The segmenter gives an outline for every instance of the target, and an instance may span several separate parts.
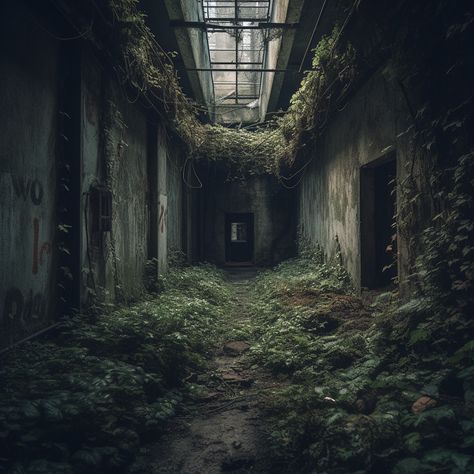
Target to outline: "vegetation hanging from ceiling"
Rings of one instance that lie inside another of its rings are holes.
[[[195,153],[198,158],[214,161],[222,161],[234,171],[233,175],[240,176],[269,173],[279,176],[283,167],[288,168],[292,167],[300,150],[321,132],[331,111],[342,102],[356,76],[355,59],[355,52],[351,45],[344,47],[339,46],[340,28],[335,27],[331,35],[322,38],[314,52],[311,70],[306,72],[298,90],[292,96],[288,110],[281,116],[255,131],[228,128],[217,125],[205,125],[206,139]]]
[[[187,146],[190,156],[198,160],[221,161],[228,166],[232,177],[269,173],[279,176],[283,167],[290,167],[294,164],[298,151],[321,131],[332,109],[342,101],[355,75],[355,55],[352,46],[342,47],[339,41],[341,29],[337,28],[328,36],[322,39],[315,50],[311,70],[306,72],[299,88],[292,97],[288,111],[264,126],[252,131],[202,123],[197,116],[202,109],[186,97],[179,83],[179,79],[173,64],[173,54],[167,53],[160,47],[146,23],[146,17],[138,8],[139,0],[94,0],[93,5],[99,10],[101,20],[106,22],[106,30],[99,23],[90,25],[84,36],[90,39],[107,54],[121,84],[133,90],[135,97],[128,98],[133,102],[140,100],[160,114],[168,125],[176,132]],[[77,18],[75,22],[78,31],[85,30],[84,25],[77,25]]]

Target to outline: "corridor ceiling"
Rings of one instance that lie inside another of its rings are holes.
[[[200,105],[204,119],[225,124],[252,123],[266,120],[273,113],[288,107],[290,97],[298,87],[305,69],[311,65],[311,50],[323,34],[332,30],[342,0],[231,0],[140,0],[140,8],[146,13],[149,25],[161,46],[168,51],[176,51],[175,65],[185,92]]]

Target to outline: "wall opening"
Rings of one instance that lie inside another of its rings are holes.
[[[225,247],[226,253],[226,263],[231,264],[245,264],[249,265],[253,264],[254,256],[254,215],[250,213],[226,214],[225,231],[225,235],[226,243]]]
[[[396,211],[396,155],[394,151],[360,168],[360,210],[361,272],[361,286],[370,289],[378,289],[386,287],[393,283],[397,275],[397,260],[395,215]]]

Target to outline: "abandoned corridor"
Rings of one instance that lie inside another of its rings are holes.
[[[93,473],[327,473],[462,474],[474,472],[473,439],[474,192],[473,109],[472,105],[474,4],[467,0],[164,0],[19,0],[1,3],[0,28],[0,473],[88,474]]]

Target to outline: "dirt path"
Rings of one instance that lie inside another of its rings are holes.
[[[258,405],[262,390],[271,389],[274,383],[252,370],[243,363],[244,354],[249,347],[246,341],[232,341],[228,340],[216,354],[207,373],[199,377],[197,382],[206,386],[207,392],[201,400],[187,407],[187,414],[177,418],[153,453],[150,474],[213,474],[229,472],[234,473],[263,473],[269,471],[265,468],[264,429]],[[235,289],[235,304],[231,320],[231,326],[238,326],[248,318],[246,307],[248,288],[256,274],[256,270],[236,270],[228,271],[228,276]]]

